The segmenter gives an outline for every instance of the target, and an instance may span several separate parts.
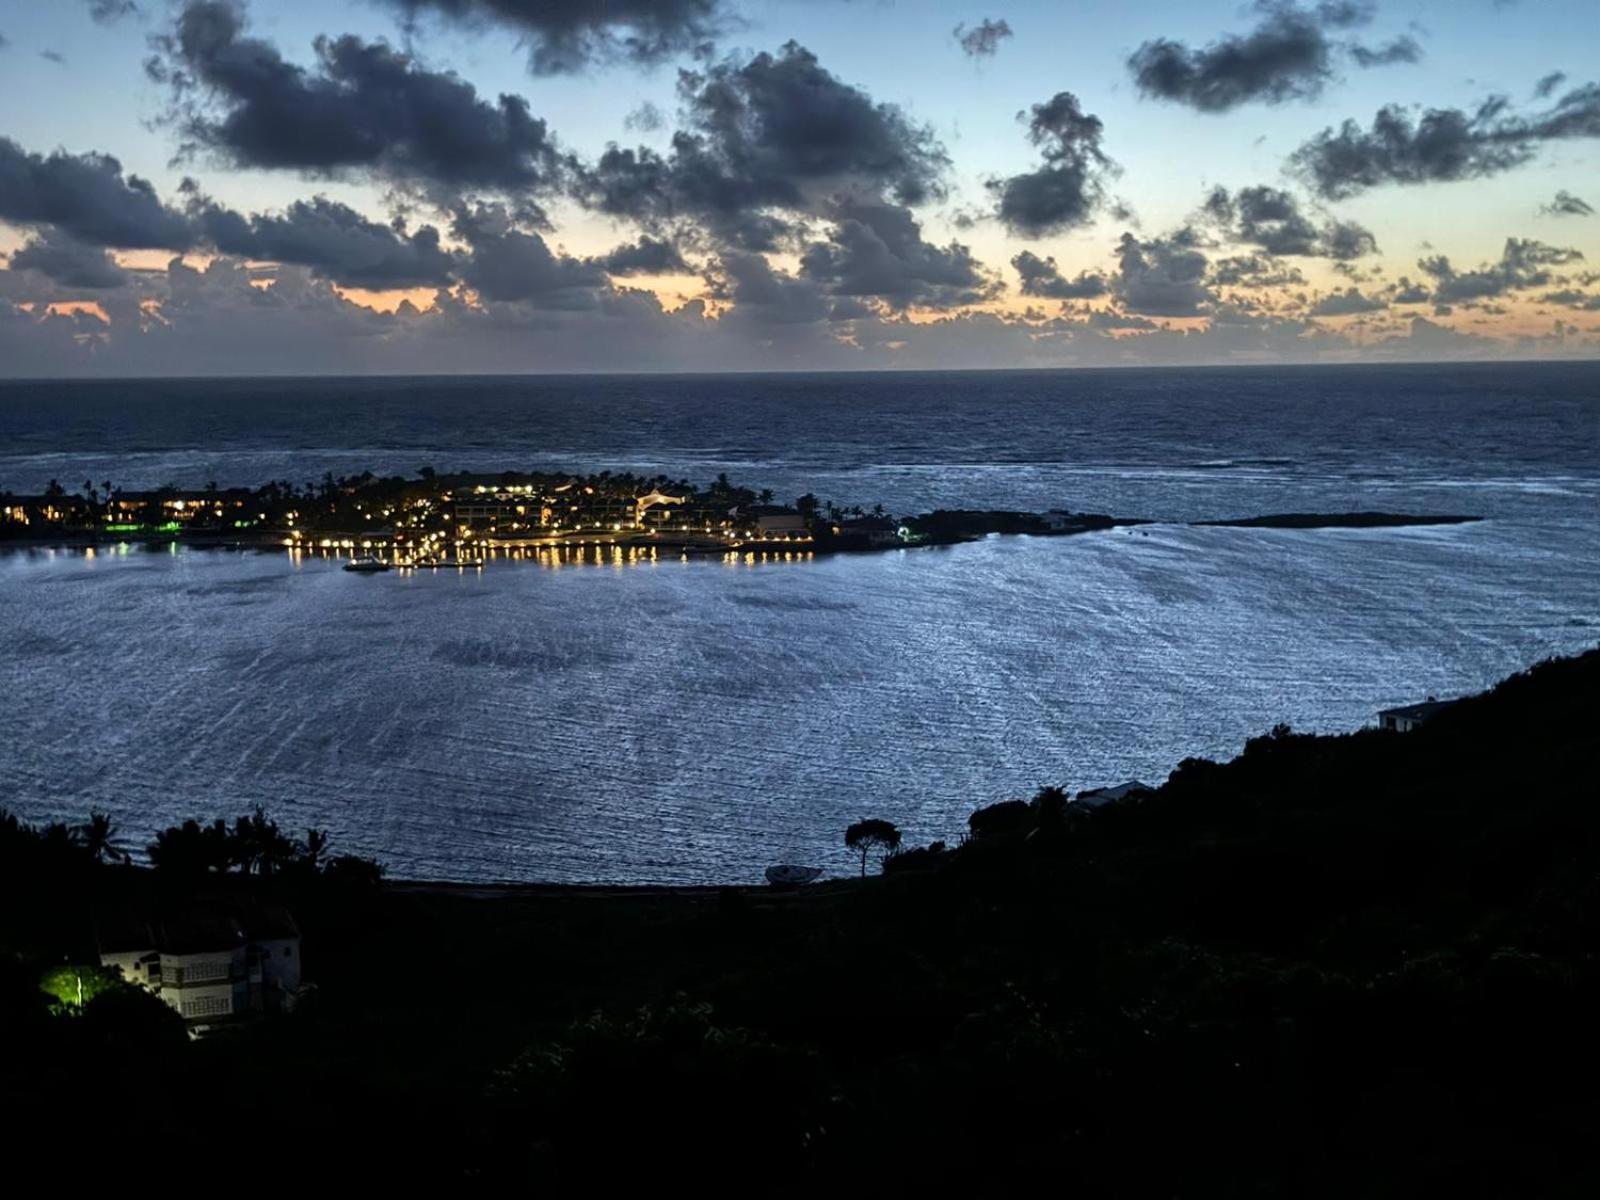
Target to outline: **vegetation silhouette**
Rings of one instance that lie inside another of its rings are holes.
[[[901,841],[901,831],[892,823],[881,819],[869,818],[854,823],[847,828],[844,839],[846,847],[860,854],[860,874],[865,878],[867,857],[871,851],[876,850],[886,856],[898,849]]]

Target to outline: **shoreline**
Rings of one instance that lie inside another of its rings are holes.
[[[1309,531],[1327,529],[1385,529],[1476,524],[1490,519],[1477,514],[1411,514],[1368,510],[1340,513],[1280,513],[1234,518],[1180,521],[1084,514],[1082,522],[1063,528],[1016,528],[1021,519],[1038,517],[1037,513],[951,510],[907,519],[916,522],[948,516],[958,519],[956,531],[892,543],[859,545],[822,545],[781,540],[755,540],[733,543],[711,540],[599,534],[562,539],[552,538],[481,539],[478,544],[492,554],[523,550],[589,549],[606,546],[674,552],[682,556],[711,558],[750,553],[784,553],[810,556],[877,552],[970,544],[991,535],[1055,538],[1119,528],[1170,526],[1195,528],[1277,529]],[[246,552],[394,549],[400,544],[391,536],[354,531],[331,531],[296,544],[287,529],[247,534],[222,535],[203,533],[140,534],[87,532],[39,537],[19,536],[0,538],[0,550],[79,549],[137,545],[147,547],[178,546]],[[432,569],[439,564],[403,564],[409,569]]]

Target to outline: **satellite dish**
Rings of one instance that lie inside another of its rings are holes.
[[[823,874],[822,868],[794,865],[775,865],[766,869],[765,875],[768,882],[774,886],[799,886],[812,882]]]

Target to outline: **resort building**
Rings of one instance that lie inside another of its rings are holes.
[[[872,548],[878,548],[900,544],[903,540],[900,526],[897,522],[884,518],[871,516],[841,521],[833,525],[832,530],[836,537],[854,540]]]
[[[759,506],[749,510],[755,521],[755,535],[765,540],[809,540],[811,535],[808,521],[795,509],[776,506]]]
[[[148,921],[120,914],[101,922],[97,930],[101,965],[118,970],[125,979],[150,990],[176,1010],[194,1032],[224,1022],[292,1009],[302,986],[300,933],[291,915],[279,906],[255,903],[220,903],[195,906],[177,914]]]
[[[1426,702],[1379,711],[1378,715],[1379,727],[1383,729],[1406,732],[1419,727],[1437,713],[1451,705],[1454,701],[1439,701],[1431,696]]]

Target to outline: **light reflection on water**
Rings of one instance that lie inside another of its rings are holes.
[[[1277,720],[1326,731],[1358,727],[1386,704],[1479,687],[1548,653],[1580,650],[1596,641],[1600,571],[1587,527],[1494,521],[1451,528],[1302,532],[1161,526],[1056,539],[996,538],[960,547],[772,562],[586,555],[582,570],[549,557],[364,577],[339,571],[337,557],[122,547],[0,555],[0,801],[35,819],[108,808],[135,840],[184,815],[234,814],[261,802],[287,824],[330,826],[345,849],[379,855],[400,876],[676,882],[756,878],[774,860],[812,861],[846,872],[842,829],[865,814],[896,819],[914,842],[955,835],[973,806],[1061,782],[1077,789],[1137,777],[1156,783],[1185,755],[1225,756]]]

